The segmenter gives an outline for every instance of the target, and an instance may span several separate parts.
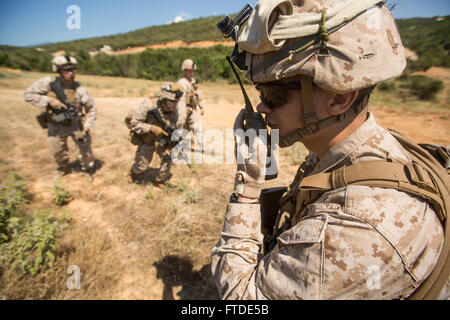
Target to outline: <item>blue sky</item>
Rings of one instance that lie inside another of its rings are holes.
[[[149,26],[166,24],[176,20],[180,21],[235,12],[242,8],[247,0],[228,0],[224,1],[196,0],[187,1],[177,0],[29,0],[0,0],[0,44],[24,46],[63,41],[122,33]],[[395,18],[428,17],[450,15],[450,0],[390,0],[398,4],[393,13]],[[72,14],[65,12],[70,5],[77,5],[80,9],[80,29],[68,29],[66,22]],[[257,0],[248,0],[251,5],[255,4]]]

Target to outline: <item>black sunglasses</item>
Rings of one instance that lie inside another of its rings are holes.
[[[256,88],[260,93],[260,98],[263,104],[270,108],[270,109],[274,109],[283,105],[288,102],[288,92],[286,91],[293,90],[301,90],[301,86],[299,81],[296,82],[284,83],[277,82],[273,82],[257,84]]]

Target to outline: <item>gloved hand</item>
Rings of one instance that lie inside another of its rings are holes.
[[[57,99],[52,97],[48,97],[48,106],[54,111],[63,111],[67,110],[67,107],[62,102]]]
[[[140,135],[151,134],[157,137],[158,138],[167,137],[168,135],[162,128],[156,125],[146,123],[142,123],[133,128],[136,133]]]
[[[151,132],[158,138],[167,138],[169,136],[168,133],[158,126],[157,127],[156,125],[151,127],[150,132]]]
[[[255,121],[249,121],[244,129],[244,123],[245,109],[242,109],[236,118],[234,125],[237,155],[237,163],[238,161],[234,190],[237,194],[249,199],[258,199],[260,195],[263,184],[265,180],[267,155],[267,137],[264,142],[258,135],[260,129],[266,129],[265,124],[260,114],[256,113],[253,114]],[[235,133],[238,129],[246,130],[253,129],[256,131],[256,136],[249,139],[249,147],[245,142],[245,136]]]

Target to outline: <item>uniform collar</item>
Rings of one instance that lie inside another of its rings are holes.
[[[315,159],[316,165],[314,170],[312,174],[321,172],[325,172],[334,167],[346,159],[348,155],[354,151],[370,138],[376,130],[378,126],[372,113],[369,111],[367,120],[356,130],[344,139],[334,146],[329,149],[320,160],[317,160],[317,156],[311,151],[310,157],[312,154],[312,159]]]
[[[182,77],[185,79],[187,79],[185,80],[192,84],[196,84],[196,82],[195,78],[192,78],[190,79],[185,76]]]

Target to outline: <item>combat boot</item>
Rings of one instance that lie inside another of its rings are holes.
[[[88,182],[92,182],[94,179],[94,175],[96,170],[95,161],[92,161],[87,167],[83,167],[82,170],[87,176],[87,180]]]
[[[54,180],[56,180],[62,177],[71,173],[72,171],[72,169],[70,165],[68,164],[66,165],[58,166],[56,175],[54,176]]]
[[[128,183],[139,183],[142,178],[143,174],[138,174],[132,171],[130,171],[127,176],[128,180]]]

